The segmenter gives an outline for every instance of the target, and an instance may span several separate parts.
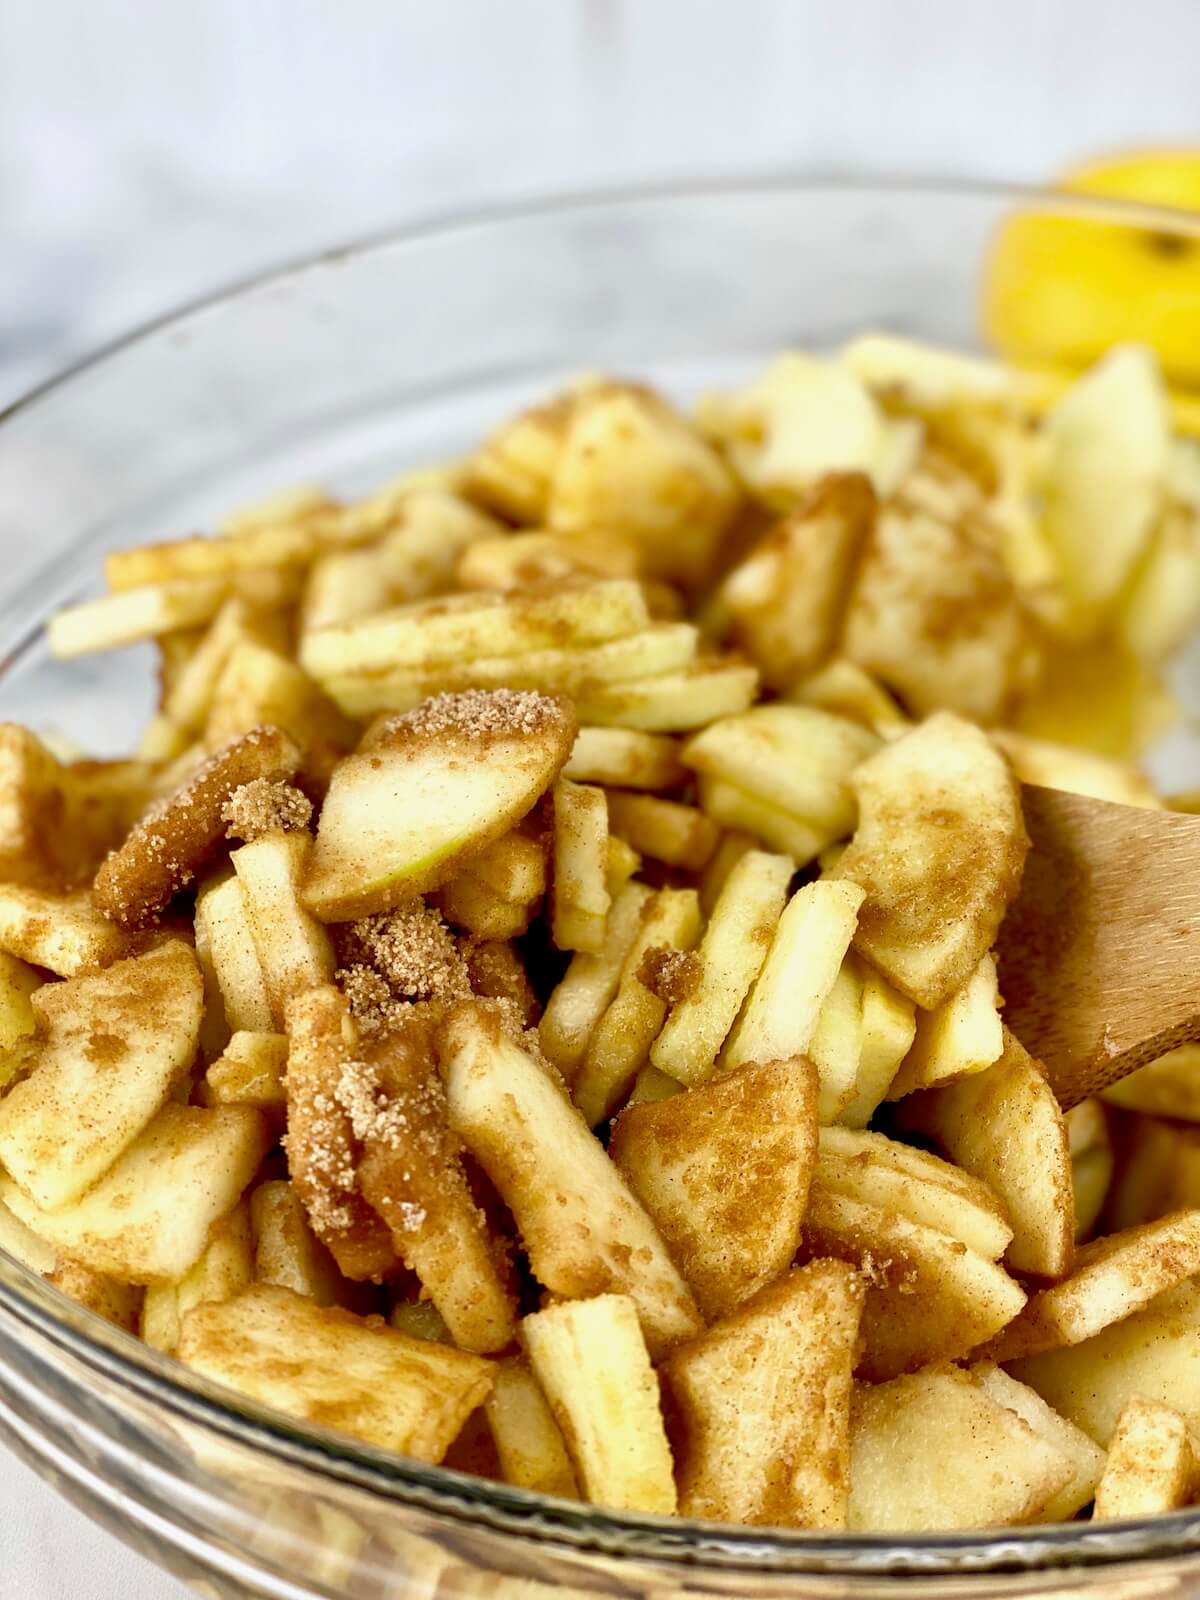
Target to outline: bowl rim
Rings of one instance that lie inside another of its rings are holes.
[[[536,1493],[401,1457],[237,1396],[77,1304],[0,1248],[0,1316],[26,1329],[103,1378],[207,1431],[343,1485],[519,1540],[670,1564],[709,1565],[731,1572],[888,1578],[1020,1572],[1067,1566],[1103,1566],[1187,1556],[1200,1550],[1200,1507],[1143,1519],[895,1536],[758,1528],[611,1511]],[[1200,239],[1200,212],[1048,187],[926,174],[844,174],[782,169],[714,177],[708,175],[560,192],[435,212],[244,275],[177,305],[94,348],[0,408],[0,450],[6,426],[84,376],[144,342],[260,290],[282,286],[317,271],[470,230],[629,207],[807,192],[992,201],[1089,221],[1106,222]],[[5,672],[35,644],[43,623],[30,627],[30,603],[42,595],[53,563],[40,569],[3,604],[0,626],[22,617],[22,636],[4,641]]]

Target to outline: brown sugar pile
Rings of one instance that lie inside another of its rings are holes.
[[[270,833],[300,831],[308,827],[313,813],[312,803],[299,789],[285,782],[257,778],[237,788],[224,803],[221,817],[227,825],[227,837],[251,842]]]
[[[388,738],[407,735],[423,739],[454,735],[470,739],[534,734],[553,724],[560,724],[565,716],[563,704],[554,697],[535,691],[500,689],[438,694],[411,711],[389,720],[386,726]]]
[[[642,958],[637,975],[638,980],[661,1000],[672,1006],[688,998],[696,989],[703,974],[703,962],[699,954],[693,951],[683,951],[664,946],[655,946],[646,951]]]
[[[399,1020],[405,1006],[418,1001],[465,999],[471,992],[467,964],[449,928],[435,909],[416,901],[395,911],[365,918],[348,925],[341,933],[342,968],[338,976],[358,1026],[368,1035],[380,1033]]]

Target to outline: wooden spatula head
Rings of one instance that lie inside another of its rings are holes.
[[[1022,801],[1031,844],[1020,891],[1001,928],[997,955],[1005,1021],[1028,1051],[1042,1062],[1060,1103],[1067,1109],[1178,1045],[1200,1039],[1200,817],[1118,805],[1062,791],[1023,786]]]

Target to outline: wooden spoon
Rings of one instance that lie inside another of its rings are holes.
[[[1031,845],[1018,897],[1007,913],[998,942],[998,965],[1005,1021],[1028,1051],[1040,1060],[1064,1110],[1182,1043],[1200,1040],[1200,816],[1131,807],[1042,787],[1022,786],[1022,803]]]

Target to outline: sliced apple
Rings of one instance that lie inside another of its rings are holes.
[[[896,498],[881,511],[869,536],[849,598],[840,652],[870,673],[917,715],[945,707],[982,722],[997,721],[1027,680],[1030,634],[1012,582],[998,552],[999,534],[968,515],[936,514],[907,498]]]
[[[629,952],[637,939],[654,898],[653,893],[644,883],[626,882],[615,895],[606,923],[604,945],[598,953],[575,953],[565,974],[549,997],[539,1027],[540,1045],[545,1056],[568,1082],[579,1069],[596,1025],[616,994]]]
[[[554,1304],[524,1319],[519,1332],[534,1372],[560,1428],[579,1483],[588,1501],[611,1508],[673,1514],[677,1507],[672,1458],[663,1423],[658,1379],[653,1369],[633,1300],[622,1294],[604,1294],[588,1299]]]
[[[1002,1206],[985,1183],[937,1157],[874,1132],[833,1126],[821,1128],[815,1178],[827,1193],[841,1195],[946,1234],[990,1261],[1000,1258],[1013,1235]]]
[[[116,963],[99,974],[41,986],[32,999],[38,1030],[27,1062],[28,1072],[0,1103],[0,1161],[38,1207],[53,1211],[76,1200],[112,1166],[166,1102],[174,1084],[190,1065],[197,1046],[203,997],[202,982],[193,952],[181,942],[175,940],[146,955]]]
[[[1005,1046],[995,957],[987,953],[964,985],[933,1011],[923,1011],[917,1018],[914,1041],[890,1087],[887,1098],[897,1100],[916,1090],[954,1082],[982,1071],[999,1059]]]
[[[664,1367],[665,1380],[681,1419],[679,1450],[680,1511],[687,1516],[745,1524],[837,1529],[845,1526],[849,1485],[849,1425],[852,1372],[864,1290],[857,1273],[840,1261],[817,1261],[786,1274],[696,1340],[670,1355]]]
[[[866,1127],[888,1090],[915,1037],[916,1017],[914,1003],[901,994],[866,962],[851,951],[843,965],[854,972],[861,986],[859,1054],[853,1096],[840,1110],[837,1120],[847,1127],[859,1129]]]
[[[828,473],[790,515],[772,527],[724,580],[720,596],[733,618],[733,639],[759,667],[766,683],[783,690],[820,665],[833,649],[856,560],[876,510],[876,497],[869,478],[860,472]]]
[[[1030,1522],[1065,1489],[1072,1476],[1072,1462],[1011,1409],[984,1391],[968,1374],[950,1367],[935,1367],[871,1387],[859,1386],[855,1394],[851,1426],[849,1528],[858,1532],[911,1532],[1005,1526]]]
[[[810,707],[776,703],[715,722],[686,743],[682,760],[695,770],[743,789],[826,833],[827,840],[846,836],[853,827],[857,816],[850,775],[879,748],[879,737],[858,723]]]
[[[668,675],[672,683],[683,677],[697,656],[698,630],[692,623],[669,621],[654,623],[637,632],[587,646],[534,648],[515,654],[442,663],[415,669],[400,668],[368,672],[326,672],[321,680],[326,691],[344,712],[355,718],[412,709],[432,695],[488,688],[531,689],[549,694],[564,693],[582,701],[594,696],[620,697],[622,684],[642,685]],[[727,696],[727,686],[717,685],[714,691]],[[752,668],[739,670],[754,677]]]
[[[700,426],[723,446],[736,471],[757,499],[774,509],[786,511],[828,472],[862,471],[870,476],[880,493],[889,492],[910,463],[919,441],[919,428],[888,420],[865,385],[844,364],[790,350],[776,357],[759,376],[739,391],[706,397],[700,408]]]
[[[1018,887],[1028,845],[1018,787],[1003,757],[981,730],[951,713],[939,713],[870,758],[852,776],[860,811],[858,828],[832,875],[858,883],[865,892],[855,936],[856,946],[894,985],[927,1010],[936,1007],[965,984],[993,944],[1005,912]]]
[[[688,668],[617,682],[588,682],[572,690],[581,719],[589,723],[654,732],[684,731],[701,728],[718,718],[744,712],[752,702],[758,689],[758,670],[733,658],[698,659]],[[665,624],[673,629],[683,624]]]
[[[127,935],[98,912],[90,894],[83,890],[67,895],[46,892],[13,883],[0,883],[0,951],[63,977],[73,977],[99,969],[130,953],[131,945]]]
[[[1104,1453],[1084,1431],[1048,1405],[1035,1390],[1013,1378],[1001,1368],[988,1363],[979,1363],[969,1368],[969,1375],[984,1393],[1025,1422],[1041,1440],[1059,1450],[1073,1469],[1071,1478],[1041,1510],[1041,1519],[1050,1522],[1069,1521],[1091,1500],[1105,1465]]]
[[[668,1098],[627,1107],[615,1121],[608,1151],[659,1229],[708,1320],[724,1316],[786,1269],[797,1248],[816,1150],[816,1075],[809,1060],[798,1058],[761,1065],[751,1063],[726,1076]]]
[[[1046,453],[1041,488],[1045,503],[1045,530],[1061,566],[1069,595],[1084,624],[1092,623],[1117,595],[1140,554],[1148,547],[1160,511],[1169,463],[1170,432],[1165,389],[1153,354],[1142,346],[1118,346],[1067,391],[1042,422]]]
[[[1133,1396],[1121,1413],[1103,1472],[1095,1492],[1093,1520],[1149,1517],[1181,1509],[1194,1500],[1197,1460],[1185,1418],[1175,1409]]]
[[[1146,777],[1133,763],[1110,759],[1088,750],[1037,738],[1011,730],[997,729],[991,736],[1008,758],[1020,783],[1064,790],[1135,807],[1161,808],[1163,803]]]
[[[766,959],[725,1044],[718,1070],[731,1070],[747,1062],[781,1060],[807,1052],[823,1006],[836,981],[854,930],[863,895],[855,883],[822,880],[802,886],[783,909]]]
[[[1074,1233],[1071,1156],[1064,1118],[1052,1091],[1039,1067],[1007,1029],[1003,1055],[992,1067],[958,1082],[904,1099],[898,1110],[901,1126],[931,1136],[960,1168],[987,1183],[1005,1206],[1013,1231],[1007,1259],[1015,1271],[1059,1279],[1071,1268]]]
[[[547,592],[500,594],[482,591],[439,597],[306,635],[301,648],[301,666],[319,681],[333,675],[377,673],[514,654],[531,650],[591,645],[641,631],[651,621],[642,592],[636,581],[625,579],[570,586]]]
[[[199,1305],[184,1317],[178,1354],[183,1363],[247,1396],[303,1420],[324,1424],[383,1448],[431,1463],[440,1461],[472,1411],[485,1400],[491,1387],[491,1365],[482,1358],[409,1336],[336,1308],[325,1308],[280,1286],[254,1285],[232,1300]]]
[[[500,1461],[504,1482],[545,1494],[578,1498],[578,1487],[563,1436],[541,1386],[524,1360],[514,1357],[494,1363],[494,1387],[486,1402],[487,1419]]]
[[[21,1043],[34,1033],[37,1019],[30,998],[43,981],[37,971],[16,957],[0,950],[0,1093],[17,1068],[24,1052]]]
[[[576,394],[552,476],[546,507],[546,523],[552,529],[573,533],[614,526],[636,540],[647,573],[694,584],[708,577],[721,535],[738,507],[739,489],[721,456],[662,398],[647,388],[608,381]]]
[[[300,765],[300,752],[286,733],[265,723],[239,736],[188,774],[183,783],[141,818],[118,849],[108,856],[97,873],[93,892],[98,910],[122,927],[131,929],[155,922],[177,891],[188,885],[219,848],[225,836],[227,803],[238,790],[261,778],[272,783],[291,778]]]
[[[241,1106],[205,1108],[167,1104],[100,1181],[75,1203],[53,1213],[38,1209],[11,1178],[0,1179],[0,1202],[63,1255],[124,1282],[142,1283],[181,1278],[204,1251],[214,1224],[234,1207],[273,1141],[264,1118],[252,1108]]]
[[[1102,1446],[1109,1445],[1124,1406],[1135,1394],[1182,1411],[1193,1431],[1200,1430],[1200,1287],[1194,1279],[1158,1297],[1142,1310],[1109,1325],[1088,1339],[1014,1362],[1011,1371],[1016,1378],[1033,1388],[1055,1411],[1068,1418]]]
[[[831,1256],[848,1261],[864,1273],[868,1286],[863,1322],[862,1376],[871,1381],[885,1380],[934,1360],[955,1360],[996,1334],[1019,1313],[1026,1300],[1023,1292],[1003,1269],[950,1234],[884,1208],[827,1189],[817,1177],[812,1184],[803,1227],[804,1259]]]
[[[568,758],[576,732],[575,716],[565,702],[535,693],[498,690],[439,697],[375,730],[371,745],[336,766],[323,808],[303,898],[309,910],[322,921],[344,921],[385,911],[446,881],[459,865],[509,829],[529,811]]]
[[[1099,1238],[1079,1251],[1070,1276],[1033,1294],[1019,1317],[1004,1330],[991,1353],[996,1360],[1003,1362],[1085,1342],[1111,1325],[1143,1310],[1157,1297],[1175,1289],[1200,1272],[1200,1209],[1183,1209],[1153,1221]]]
[[[699,948],[700,978],[694,991],[674,1004],[667,1022],[650,1049],[653,1066],[688,1086],[710,1078],[719,1052],[750,989],[765,963],[786,898],[794,866],[789,858],[750,849],[744,852],[732,867],[709,914],[709,921]]]
[[[447,1084],[449,1119],[514,1214],[535,1275],[553,1294],[574,1299],[615,1292],[629,1295],[635,1304],[652,1357],[700,1331],[702,1324],[694,1299],[655,1226],[565,1093],[558,1077],[504,1035],[493,1013],[474,1001],[456,1005],[438,1037],[439,1056]]]

